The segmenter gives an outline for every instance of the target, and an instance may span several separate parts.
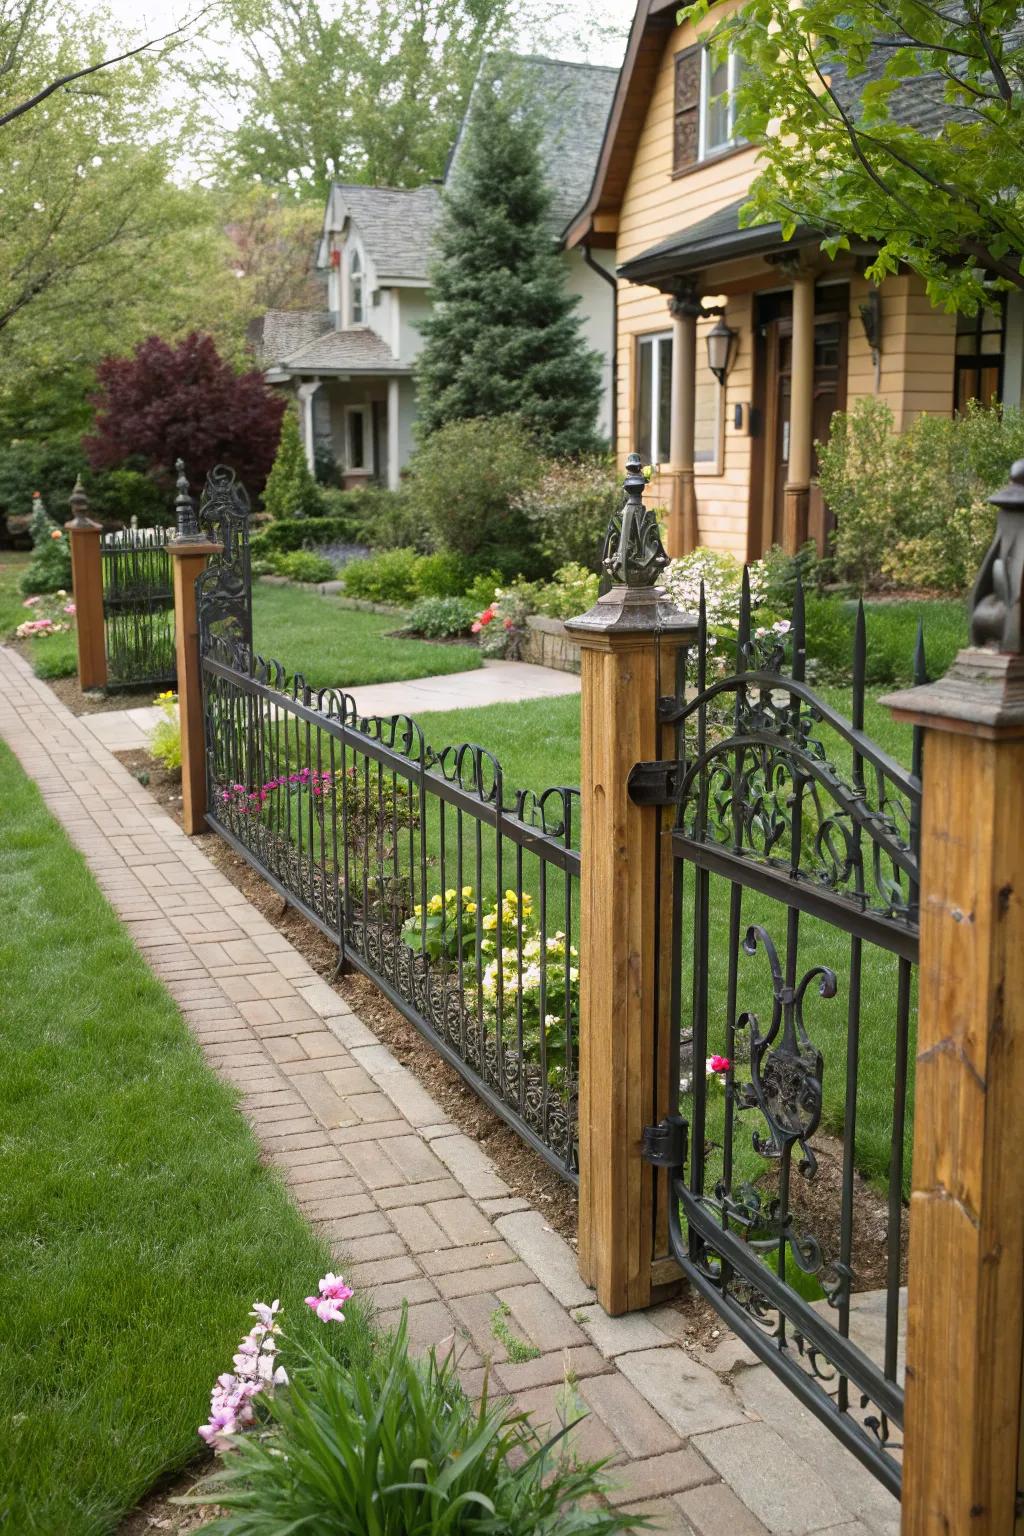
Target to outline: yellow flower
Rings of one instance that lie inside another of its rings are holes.
[[[473,895],[473,888],[471,885],[463,886],[461,893],[464,898],[471,898]]]
[[[477,903],[470,901],[472,902],[467,902],[464,909],[467,914],[474,914],[477,910]]]
[[[422,906],[417,904],[414,908],[414,915],[418,917],[422,916]]]
[[[504,892],[506,900],[514,904],[517,900],[517,895],[515,891],[511,889],[508,889]]]
[[[498,921],[497,914],[492,912],[485,915],[482,920],[482,926],[487,930],[493,930],[497,925]]]
[[[428,912],[435,914],[441,911],[442,907],[442,898],[438,895],[431,897],[428,903]]]
[[[454,889],[445,890],[445,902],[454,901],[456,897],[456,893]]]

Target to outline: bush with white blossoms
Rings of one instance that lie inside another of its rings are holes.
[[[694,614],[698,612],[702,582],[704,590],[709,638],[724,638],[738,629],[742,586],[743,565],[732,556],[699,546],[685,557],[671,561],[661,577],[661,584],[680,608]],[[760,607],[764,600],[764,565],[759,560],[748,567],[752,610]]]
[[[547,936],[534,911],[533,897],[508,889],[480,914],[472,885],[433,895],[424,906],[418,905],[401,930],[404,943],[442,969],[450,969],[463,959],[465,992],[471,1000],[475,992],[477,956],[480,962],[483,1020],[495,1036],[499,1018],[505,1050],[518,1050],[521,1016],[523,1054],[528,1061],[541,1061],[542,992],[545,1056],[549,1080],[554,1086],[564,1083],[567,1049],[567,1000],[569,1019],[576,1020],[579,1008],[578,953],[561,930]]]
[[[267,1304],[256,1301],[249,1315],[257,1320],[240,1343],[232,1361],[233,1370],[219,1375],[211,1393],[210,1415],[207,1422],[198,1428],[198,1434],[210,1447],[222,1453],[231,1447],[231,1437],[257,1423],[257,1400],[272,1397],[275,1388],[289,1385],[289,1377],[285,1367],[277,1363],[278,1342],[282,1335],[279,1319],[280,1300]],[[319,1294],[305,1298],[306,1303],[322,1322],[344,1322],[342,1306],[354,1293],[339,1276],[329,1273],[319,1280]]]

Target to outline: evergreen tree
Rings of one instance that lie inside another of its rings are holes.
[[[578,299],[567,292],[564,267],[545,217],[550,203],[539,155],[539,127],[519,99],[513,77],[500,78],[481,76],[446,194],[433,275],[433,312],[421,327],[426,341],[416,369],[419,430],[425,436],[454,419],[516,415],[544,450],[558,454],[581,453],[596,448],[595,423],[600,391],[600,357],[586,347],[575,311]]]
[[[264,508],[274,518],[300,518],[319,515],[322,511],[322,500],[319,488],[308,466],[295,412],[288,409],[283,420],[277,453],[264,490]]]

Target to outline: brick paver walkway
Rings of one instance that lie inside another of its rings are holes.
[[[575,1433],[582,1453],[612,1458],[613,1502],[659,1517],[661,1530],[703,1536],[754,1536],[767,1530],[792,1535],[897,1536],[898,1506],[765,1371],[728,1343],[716,1370],[681,1347],[681,1316],[669,1307],[620,1319],[608,1319],[578,1277],[574,1254],[526,1202],[513,1196],[475,1142],[459,1132],[425,1091],[278,931],[264,919],[18,656],[0,646],[0,731],[37,783],[151,966],[173,996],[216,1070],[240,1089],[243,1109],[309,1220],[327,1233],[354,1284],[373,1290],[382,1323],[393,1324],[407,1301],[412,1340],[419,1347],[463,1335],[468,1385],[478,1379],[485,1355],[493,1362],[492,1383],[543,1419],[553,1419],[569,1368],[587,1418]],[[498,1308],[507,1308],[506,1328],[539,1351],[535,1358],[513,1364],[493,1328]]]

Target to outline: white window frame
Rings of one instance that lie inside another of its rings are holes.
[[[639,405],[640,371],[640,360],[643,346],[651,344],[651,420],[650,424],[651,464],[656,465],[669,462],[670,442],[663,444],[658,441],[658,434],[661,409],[661,385],[660,346],[667,341],[671,347],[673,340],[672,329],[638,335],[636,352],[637,360],[636,397],[637,409]],[[669,419],[671,432],[671,402]]]
[[[364,265],[361,253],[357,247],[353,247],[348,254],[347,266],[348,288],[348,325],[361,325],[366,323],[366,283]],[[355,296],[358,290],[360,315],[357,320]]]
[[[343,447],[344,469],[346,473],[371,475],[374,473],[371,407],[367,404],[344,405],[343,412]],[[357,465],[350,463],[350,420],[355,415],[361,416],[363,421],[363,437],[364,463]]]
[[[698,161],[702,161],[733,148],[740,142],[735,131],[735,92],[739,69],[739,59],[735,49],[730,49],[727,56],[728,80],[728,136],[724,141],[709,148],[707,144],[707,123],[711,66],[711,48],[707,44],[701,50],[701,72],[698,114]]]

